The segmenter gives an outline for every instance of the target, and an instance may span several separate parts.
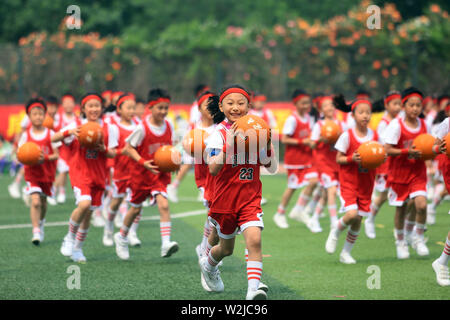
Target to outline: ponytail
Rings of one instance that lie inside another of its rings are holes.
[[[225,119],[225,114],[220,110],[219,105],[219,97],[220,96],[214,95],[208,99],[208,104],[207,108],[210,113],[214,123],[217,124],[221,122]]]

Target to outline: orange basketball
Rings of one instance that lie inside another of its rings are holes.
[[[103,136],[102,132],[102,128],[98,123],[94,122],[88,122],[81,126],[80,133],[78,138],[81,145],[89,149],[96,147],[101,140]]]
[[[368,169],[374,169],[378,167],[384,163],[386,153],[384,147],[379,143],[375,141],[369,141],[360,145],[357,150],[361,158],[361,167]]]
[[[423,133],[416,137],[413,141],[413,146],[415,146],[417,150],[421,150],[422,154],[421,160],[427,160],[434,159],[435,155],[432,150],[435,140],[435,139],[432,135],[425,133]]]
[[[20,147],[19,148],[17,154],[17,158],[22,164],[27,165],[34,165],[38,163],[41,152],[40,148],[36,143],[32,142],[26,142]]]
[[[444,138],[444,140],[446,144],[446,153],[447,157],[449,157],[450,159],[450,133],[448,133]]]
[[[44,120],[43,125],[43,126],[53,130],[54,121],[53,118],[52,118],[48,115],[47,114]]]
[[[236,121],[237,126],[237,130],[239,129],[243,130],[236,136],[236,142],[238,146],[245,140],[245,148],[248,153],[249,148],[249,144],[256,143],[256,150],[260,151],[259,150],[267,144],[260,145],[260,139],[268,140],[270,136],[270,129],[266,122],[261,118],[257,116],[253,115],[247,115],[242,117]]]
[[[159,147],[155,153],[154,158],[154,163],[158,166],[160,171],[165,172],[172,172],[178,170],[180,166],[181,162],[181,155],[179,151],[173,146],[169,145],[166,145]]]
[[[340,134],[341,134],[341,130],[338,124],[337,124],[333,121],[329,120],[325,120],[321,128],[321,135],[322,137],[327,139],[329,144],[334,144],[337,140],[338,139]]]
[[[208,136],[207,132],[204,130],[195,128],[190,131],[184,138],[182,144],[185,151],[192,156],[197,153],[197,154],[202,155],[206,147],[205,141]]]

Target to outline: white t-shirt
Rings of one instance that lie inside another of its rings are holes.
[[[139,123],[134,130],[125,141],[135,148],[141,145],[145,137],[145,131],[144,124]],[[149,120],[150,116],[144,119],[152,132],[154,134],[157,136],[161,136],[165,133],[166,129],[166,122],[165,120],[162,126],[155,126],[150,124]],[[172,135],[172,144],[174,144],[176,138],[174,128],[171,122],[168,121],[171,129]]]
[[[317,141],[320,139],[321,135],[321,128],[319,122],[316,122],[313,127],[311,134],[311,140],[316,141]],[[347,129],[347,127],[345,123],[341,122],[342,130],[344,133]]]
[[[449,133],[449,119],[448,117],[442,121],[436,128],[433,133],[433,136],[438,139],[443,140],[445,136]]]
[[[108,124],[108,144],[107,148],[110,149],[114,148],[118,146],[119,130],[116,125],[112,124]],[[69,130],[75,129],[77,126],[76,122],[73,122],[68,125],[60,130],[62,132]],[[63,140],[63,141],[65,145],[70,145],[76,137],[72,135],[67,137]],[[82,124],[88,123],[87,119],[83,119]],[[102,121],[100,119],[99,124],[102,124]]]
[[[194,101],[194,102],[191,107],[190,111],[190,115],[189,122],[191,123],[195,123],[201,120],[201,114],[198,106],[197,101]]]
[[[401,121],[397,118],[392,120],[386,128],[383,133],[382,140],[386,144],[397,145],[401,135],[401,127],[399,121]],[[403,123],[407,130],[412,133],[416,133],[420,131],[421,130],[422,122],[419,120],[417,128],[409,128],[406,123]],[[427,132],[430,132],[430,128],[426,127]]]
[[[296,127],[297,123],[296,118],[294,115],[290,115],[286,120],[283,127],[282,134],[284,135],[291,136],[294,134]],[[308,115],[304,116],[303,118],[299,116],[298,117],[302,123],[309,123],[311,129],[312,128],[314,124],[314,118]]]
[[[30,124],[31,123],[29,118],[28,115],[25,115],[20,124],[21,128],[24,130],[26,130]]]
[[[38,141],[44,140],[48,133],[49,128],[44,128],[46,129],[42,132],[38,134],[34,133],[32,129],[30,129],[31,138]],[[24,132],[23,132],[18,142],[18,146],[20,147],[21,146],[27,141],[28,137],[28,130]],[[59,142],[52,142],[51,145],[54,150],[58,148],[63,143]],[[52,137],[56,133],[52,130],[50,130],[50,137]]]
[[[350,142],[349,131],[354,129],[349,129],[340,135],[335,145],[335,149],[340,152],[345,154],[348,150],[350,146]],[[353,131],[354,136],[358,142],[362,143],[373,140],[374,132],[370,129],[368,129],[368,134],[364,137],[360,137]]]

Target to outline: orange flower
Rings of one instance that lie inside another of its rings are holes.
[[[22,37],[19,39],[19,45],[21,46],[26,45],[28,41],[27,40],[26,38]]]
[[[359,52],[361,55],[365,55],[365,54],[367,51],[366,47],[363,46],[359,48]]]
[[[326,75],[330,74],[330,70],[328,66],[325,66],[323,69],[323,73]]]
[[[297,71],[295,69],[291,69],[288,73],[288,77],[292,79],[293,78],[295,78],[297,74]]]
[[[1,67],[0,69],[0,77],[4,77],[5,76],[5,72]]]
[[[396,76],[398,73],[398,69],[395,67],[394,66],[391,70],[391,74],[394,76]]]
[[[358,40],[362,37],[361,36],[358,32],[354,32],[353,34],[353,38],[354,40]]]
[[[84,60],[85,64],[90,64],[92,60],[90,57],[86,57]]]
[[[116,71],[121,69],[121,64],[118,62],[113,62],[111,65],[114,70],[116,70]]]
[[[109,82],[110,81],[112,81],[114,77],[112,73],[107,73],[105,76],[105,80]]]
[[[330,48],[330,49],[327,50],[328,54],[330,57],[333,56],[334,56],[334,50]]]
[[[270,71],[272,75],[277,75],[279,74],[279,70],[280,68],[276,66],[274,67],[272,67]]]
[[[390,30],[394,30],[395,27],[393,23],[388,23],[388,29]]]
[[[400,44],[400,41],[398,37],[394,37],[392,41],[395,46],[396,44],[396,46]]]
[[[74,48],[75,44],[73,41],[69,41],[68,43],[67,41],[67,49],[71,49],[70,50]]]
[[[299,19],[298,17],[297,22],[299,29],[304,30],[308,29],[309,27],[309,26],[308,22],[300,18]]]
[[[418,42],[420,39],[418,35],[416,33],[412,38],[414,42]]]
[[[41,66],[42,65],[46,65],[47,63],[47,59],[45,58],[41,58],[40,61]]]
[[[377,85],[377,81],[376,80],[372,80],[369,82],[369,86],[372,88],[375,88]]]
[[[382,74],[384,78],[388,78],[389,76],[390,75],[388,70],[386,69],[385,68],[382,72]]]
[[[114,55],[119,55],[120,53],[120,48],[118,47],[114,47],[113,51]]]
[[[381,68],[381,62],[379,60],[375,60],[373,63],[373,68],[376,70]]]
[[[440,6],[436,4],[432,4],[430,8],[430,10],[434,13],[439,13],[441,11]]]
[[[317,55],[319,53],[319,49],[315,46],[312,46],[311,49],[310,48],[312,54]]]

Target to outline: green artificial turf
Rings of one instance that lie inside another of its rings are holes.
[[[114,247],[104,247],[102,243],[103,229],[91,226],[83,251],[87,259],[87,264],[77,264],[60,254],[59,250],[63,238],[67,231],[67,226],[48,226],[45,230],[45,241],[38,247],[31,244],[31,228],[0,229],[0,299],[238,299],[245,299],[247,286],[243,236],[237,236],[234,255],[225,259],[220,271],[226,290],[222,293],[208,293],[202,289],[195,247],[201,240],[206,213],[172,220],[172,240],[179,242],[180,250],[170,258],[160,258],[161,241],[158,220],[141,221],[138,232],[143,245],[139,248],[130,248],[130,261],[122,261],[116,256]],[[262,176],[263,194],[269,202],[263,207],[265,228],[263,232],[263,282],[269,286],[269,299],[283,300],[316,299],[448,299],[450,295],[450,287],[444,288],[437,285],[431,264],[441,253],[450,224],[449,203],[444,201],[438,209],[436,224],[428,227],[427,233],[430,256],[422,259],[410,248],[411,257],[407,260],[397,260],[393,235],[393,221],[394,209],[385,204],[377,217],[377,239],[371,240],[365,236],[363,226],[352,253],[358,264],[345,266],[339,262],[339,253],[345,239],[345,232],[341,235],[336,253],[332,255],[326,253],[324,247],[329,229],[329,216],[321,219],[323,233],[313,234],[301,223],[289,219],[290,228],[278,229],[272,219],[286,184],[286,176]],[[10,199],[7,188],[12,178],[3,175],[0,179],[0,226],[30,223],[29,210],[21,200]],[[181,184],[179,192],[180,202],[170,204],[171,213],[178,213],[202,209],[202,203],[195,200],[197,196],[193,175],[189,174]],[[70,191],[65,205],[49,206],[47,222],[67,221],[74,206],[73,196]],[[366,282],[370,276],[366,269],[373,265],[379,267],[381,289],[369,289]],[[67,282],[73,273],[66,273],[72,264],[80,267],[80,289],[68,289]],[[143,217],[159,215],[155,207],[144,208]],[[298,195],[297,191],[286,211],[290,211]]]

